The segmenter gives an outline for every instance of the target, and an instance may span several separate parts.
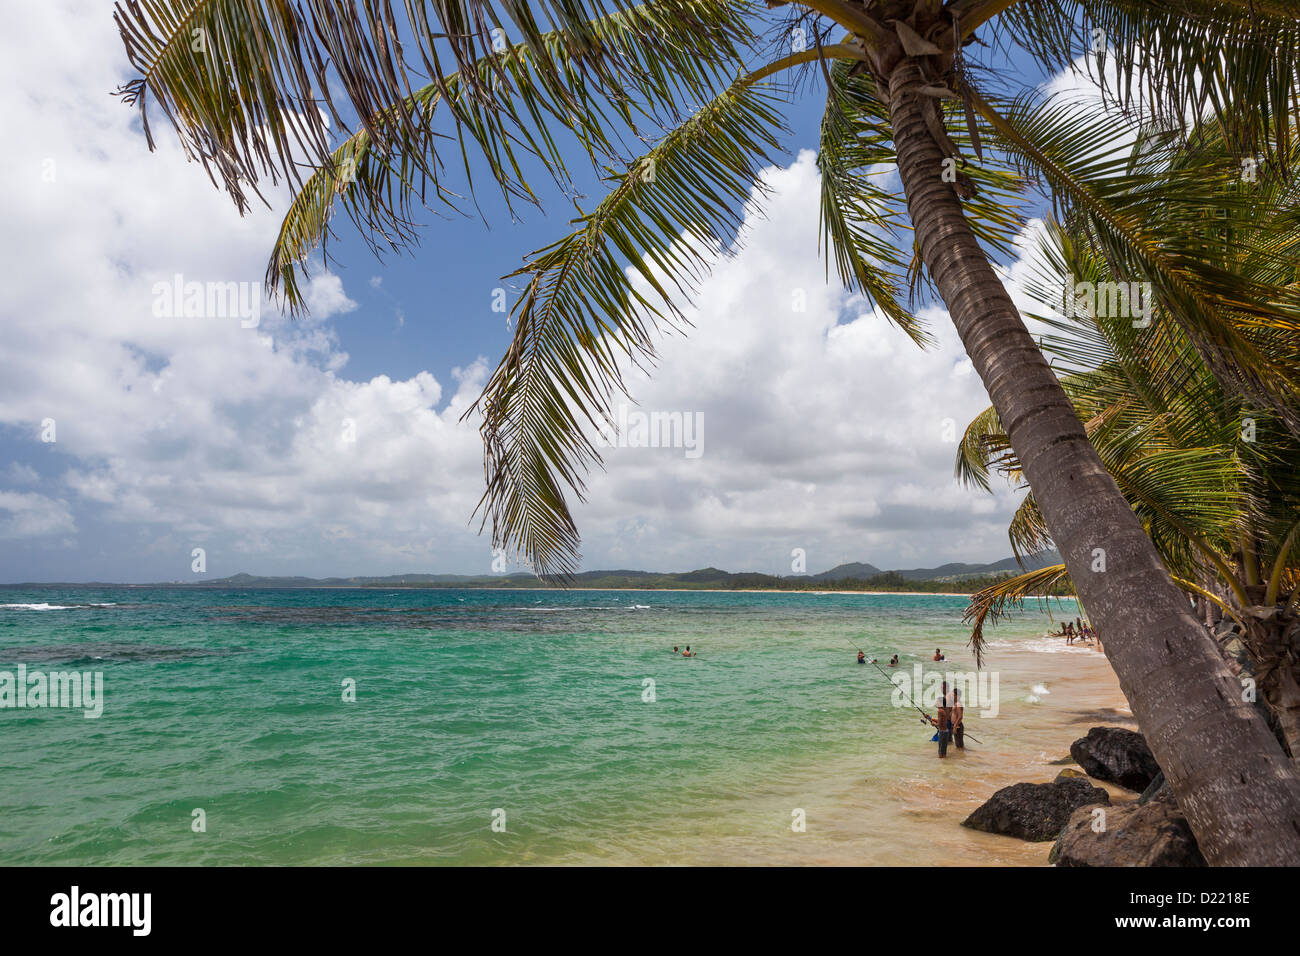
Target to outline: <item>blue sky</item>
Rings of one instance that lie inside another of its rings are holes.
[[[7,333],[0,345],[0,580],[188,580],[245,572],[275,574],[485,573],[491,569],[490,543],[468,522],[481,489],[481,451],[474,426],[457,421],[510,340],[504,316],[491,310],[492,292],[525,255],[566,233],[570,207],[552,190],[547,212],[528,210],[514,223],[489,193],[480,196],[489,221],[427,217],[421,247],[379,262],[341,219],[329,269],[314,272],[312,317],[294,325],[268,314],[251,330],[232,320],[159,317],[151,307],[155,282],[177,273],[203,281],[259,281],[279,218],[261,209],[242,220],[159,125],[159,152],[150,155],[130,110],[106,94],[129,74],[106,4],[90,18],[84,3],[53,2],[19,13],[0,43],[4,116],[30,132],[3,157],[9,279],[0,307]],[[699,290],[690,337],[666,339],[654,380],[632,379],[639,407],[702,415],[705,454],[689,460],[678,449],[612,448],[577,514],[584,537],[584,566],[683,570],[706,565],[789,573],[793,548],[805,550],[810,572],[855,559],[892,567],[1002,558],[1009,552],[1004,529],[1016,498],[959,489],[951,479],[952,446],[939,438],[946,420],[961,428],[987,401],[939,306],[929,310],[941,343],[925,354],[825,277],[817,251],[815,146],[822,91],[816,79],[789,111],[788,150],[765,175],[776,192],[763,217],[751,217],[744,251],[721,265]],[[46,419],[56,422],[56,441],[40,440]],[[192,571],[194,548],[203,548],[206,571]],[[1020,77],[1034,76],[1028,64],[1006,64]],[[339,440],[343,422],[352,422],[356,438]],[[808,304],[790,315],[792,290]]]

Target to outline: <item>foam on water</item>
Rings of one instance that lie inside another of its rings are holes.
[[[0,604],[0,609],[23,610],[71,610],[81,608],[100,607],[113,607],[117,606],[116,602],[98,602],[96,603],[74,604],[24,603],[8,603]]]
[[[987,646],[994,649],[1003,648],[1011,648],[1038,653],[1057,654],[1087,654],[1096,655],[1100,654],[1095,645],[1073,644],[1066,644],[1064,638],[1044,635],[1033,639],[1012,641],[989,641]]]

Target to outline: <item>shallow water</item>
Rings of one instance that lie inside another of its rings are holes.
[[[0,671],[77,670],[103,672],[103,716],[93,720],[72,709],[0,709],[5,744],[0,757],[0,857],[16,864],[768,863],[1043,864],[1049,847],[975,833],[957,824],[994,789],[1019,780],[1050,780],[1071,742],[1096,721],[1091,712],[1126,706],[1103,656],[1044,637],[1050,618],[1033,608],[993,630],[985,668],[998,679],[997,715],[967,711],[968,731],[983,742],[939,762],[928,729],[878,672],[854,663],[858,645],[883,663],[898,652],[905,672],[943,646],[949,671],[974,671],[960,619],[965,598],[943,596],[603,591],[0,589]],[[672,656],[673,644],[697,648],[695,660]],[[191,828],[195,809],[205,812],[206,833]],[[493,810],[504,810],[505,832],[493,832]],[[348,680],[355,681],[355,703],[343,700]],[[807,831],[791,830],[800,809]]]

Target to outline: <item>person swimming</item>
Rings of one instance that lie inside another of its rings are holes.
[[[857,659],[857,664],[865,664],[866,662],[865,656],[863,651],[859,650],[858,652]]]
[[[899,661],[898,655],[894,654],[889,662],[889,666],[893,667],[898,665]]]
[[[674,645],[673,649],[673,653],[675,654],[679,653],[679,647]]]
[[[932,660],[936,662],[945,661],[946,659],[942,652],[940,648],[936,648],[936,650]]]
[[[688,644],[682,654],[683,657],[691,657],[695,656],[692,652],[690,647]]]

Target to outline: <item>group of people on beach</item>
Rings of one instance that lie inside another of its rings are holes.
[[[1079,617],[1073,622],[1066,621],[1058,635],[1066,637],[1067,644],[1073,644],[1076,640],[1088,642],[1095,641],[1100,649],[1100,641],[1095,632],[1091,628],[1089,624]]]

